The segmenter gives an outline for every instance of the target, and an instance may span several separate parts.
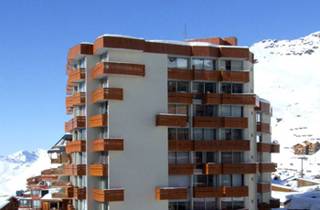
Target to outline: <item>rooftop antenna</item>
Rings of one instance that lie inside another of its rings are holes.
[[[187,24],[184,24],[184,40],[187,40],[188,35],[187,32]]]

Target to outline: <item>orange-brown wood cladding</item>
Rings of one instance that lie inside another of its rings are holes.
[[[86,104],[85,103],[85,93],[82,92],[80,93],[81,92],[77,93],[71,96],[67,96],[66,99],[66,106],[67,110],[75,106],[82,105]]]
[[[188,140],[169,140],[168,143],[168,150],[171,151],[193,151],[194,149],[194,141]]]
[[[74,118],[67,122],[65,122],[65,132],[70,132],[74,129],[79,128],[85,128],[86,124],[86,117],[84,116],[78,116]]]
[[[188,192],[187,188],[181,187],[172,187],[168,188],[164,187],[165,188],[160,187],[156,187],[155,192],[156,196],[156,200],[172,200],[183,199],[187,199],[188,197]]]
[[[92,78],[96,79],[102,77],[106,76],[108,74],[129,75],[134,76],[145,76],[145,65],[139,64],[121,63],[109,62],[105,62],[103,63],[98,63],[92,70]]]
[[[85,200],[86,198],[86,188],[84,188],[74,187],[74,196],[73,194],[74,199],[79,200]]]
[[[270,130],[270,124],[266,123],[258,123],[257,126],[257,131],[259,132],[270,133],[271,128]]]
[[[261,193],[270,192],[271,190],[271,183],[257,183],[257,192]]]
[[[76,152],[82,152],[86,151],[86,142],[82,140],[76,140],[74,141],[68,142],[66,146],[66,153],[68,154]]]
[[[124,190],[122,189],[108,189],[102,190],[98,189],[94,189],[92,190],[93,194],[93,198],[95,201],[102,202],[111,202],[120,201],[124,201]]]
[[[104,177],[108,175],[108,165],[104,164],[93,164],[89,165],[89,172],[90,176]]]
[[[263,173],[272,172],[276,171],[277,164],[275,163],[259,163],[259,172]]]
[[[64,166],[64,175],[71,176],[85,176],[86,174],[86,165],[84,164],[77,164],[79,165],[71,164],[67,164],[65,165]]]
[[[249,72],[247,71],[223,71],[217,70],[213,71],[205,70],[197,70],[185,69],[169,68],[168,71],[168,77],[169,79],[188,80],[195,80],[216,81],[225,81],[240,82],[244,83],[249,82]]]
[[[173,92],[169,92],[168,95],[168,102],[171,103],[177,103],[188,104],[192,104],[193,97],[192,93],[187,93]]]
[[[256,96],[254,95],[235,94],[225,94],[209,93],[204,96],[203,101],[206,104],[230,104],[249,105],[255,105],[256,103]]]
[[[89,122],[89,126],[90,128],[101,127],[107,126],[107,115],[105,114],[98,114],[100,115],[95,115],[91,117],[90,116]]]
[[[69,49],[68,55],[68,59],[69,61],[72,60],[79,55],[92,55],[93,53],[93,44],[79,44]]]
[[[271,108],[270,104],[265,102],[260,101],[259,103],[259,107],[257,107],[257,110],[261,110],[259,111],[263,112],[267,114],[270,114],[271,112],[270,113]]]
[[[247,118],[235,117],[209,117],[203,116],[205,117],[193,117],[193,127],[210,128],[218,128],[222,127],[229,128],[248,128],[248,120]]]
[[[250,150],[250,141],[248,140],[212,140],[210,141],[194,141],[194,151],[213,152],[219,151],[223,152],[232,151],[246,151]]]
[[[92,97],[92,103],[100,102],[108,100],[123,100],[123,89],[121,88],[99,88],[94,91],[93,90]]]
[[[257,164],[255,163],[245,163],[229,164],[225,163],[221,164],[211,163],[206,163],[204,167],[204,173],[208,175],[217,174],[234,174],[238,173],[245,174],[255,174],[257,171]]]
[[[159,115],[156,115],[156,126],[164,126],[179,127],[183,127],[187,126],[187,116],[177,115],[157,114]]]
[[[194,170],[194,164],[169,164],[169,175],[192,175]]]
[[[279,151],[279,144],[262,143],[257,143],[257,151],[260,152],[276,153],[280,152]]]
[[[197,46],[179,45],[171,43],[161,43],[146,41],[141,39],[137,39],[126,37],[119,37],[105,36],[97,38],[94,44],[94,54],[98,53],[100,49],[105,48],[118,48],[138,50],[154,53],[161,53],[174,55],[195,56],[225,57],[242,58],[250,61],[250,59],[252,56],[248,48],[227,47],[221,46],[218,47],[214,46]],[[228,40],[228,45],[230,44]],[[223,42],[226,43],[227,41]]]
[[[124,143],[123,139],[97,139],[92,142],[92,151],[94,152],[98,152],[115,151],[123,151],[124,149]]]
[[[62,188],[60,192],[52,193],[52,198],[68,199],[69,197],[69,199],[73,198],[74,194],[74,188],[71,186],[67,186],[69,187]]]
[[[68,70],[68,82],[67,80],[68,84],[70,84],[76,82],[81,81],[85,79],[85,69],[70,69],[72,70]]]
[[[274,153],[279,153],[280,151],[280,145],[278,144],[271,144],[271,152]]]
[[[194,187],[193,190],[193,197],[196,198],[201,198],[220,197],[244,197],[248,196],[248,188],[247,186],[233,187],[227,187],[221,186],[223,187],[216,187],[218,188],[210,187]]]

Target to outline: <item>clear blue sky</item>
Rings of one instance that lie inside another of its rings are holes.
[[[65,91],[66,77],[65,72],[66,54],[70,46],[82,41],[92,41],[99,35],[105,33],[112,33],[123,34],[151,39],[175,39],[180,40],[184,38],[184,27],[186,23],[189,38],[215,36],[238,36],[241,45],[249,45],[255,42],[266,38],[287,39],[299,37],[319,30],[320,9],[320,0],[301,1],[295,0],[184,0],[160,0],[156,1],[148,0],[49,0],[2,0],[0,4],[0,136],[0,154],[5,155],[21,149],[47,148],[55,143],[64,131],[64,121],[69,118],[65,114]]]

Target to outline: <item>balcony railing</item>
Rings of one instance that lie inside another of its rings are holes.
[[[74,190],[72,186],[70,186],[68,187],[62,188],[59,192],[53,193],[52,194],[52,198],[67,199],[72,199],[73,197]]]
[[[169,164],[169,175],[192,175],[194,172],[195,165],[193,164]]]
[[[270,192],[271,190],[271,183],[257,183],[257,192],[261,193]]]
[[[145,76],[145,65],[137,64],[123,63],[109,62],[105,62],[103,63],[99,63],[93,68],[92,73],[92,77],[95,79],[106,77],[107,74],[128,75],[135,76]]]
[[[74,199],[79,200],[85,200],[86,198],[86,188],[84,188],[74,187],[74,193],[73,195]]]
[[[271,132],[270,125],[271,124],[265,123],[257,123],[257,126],[256,127],[258,132],[270,133]]]
[[[202,140],[203,141],[196,141],[198,140],[194,141],[194,150],[197,151],[201,151],[205,152],[205,151],[209,152],[222,151],[220,152],[240,151],[246,151],[250,150],[250,141],[248,140],[210,140],[206,141]]]
[[[204,173],[208,175],[217,174],[234,174],[238,173],[245,174],[255,174],[257,171],[257,164],[255,163],[232,163],[234,164],[228,163],[221,163],[223,164],[215,163],[206,163],[204,169]]]
[[[86,124],[86,117],[84,116],[78,116],[65,123],[65,132],[70,132],[75,129],[84,128],[85,128]]]
[[[156,187],[155,191],[156,195],[156,199],[159,200],[172,200],[187,199],[188,197],[188,189],[185,187]]]
[[[68,142],[66,146],[66,153],[68,154],[78,152],[84,152],[86,149],[86,142],[82,140],[76,140],[74,141]]]
[[[95,115],[91,117],[90,116],[89,123],[89,127],[93,128],[98,127],[103,127],[107,126],[108,122],[108,119],[107,114],[98,114],[100,115]]]
[[[186,115],[174,114],[170,114],[162,113],[157,115],[156,116],[156,126],[161,126],[178,127],[186,127],[188,122],[188,119]]]
[[[172,92],[169,92],[168,95],[168,102],[171,103],[175,103],[188,104],[192,104],[193,96],[193,94],[191,93]]]
[[[71,96],[68,96],[66,99],[66,106],[67,110],[74,107],[75,106],[84,105],[85,103],[85,93],[83,92],[78,92]]]
[[[115,151],[123,151],[124,149],[124,143],[123,139],[97,139],[92,142],[92,151],[94,152],[98,152]]]
[[[265,143],[257,143],[257,151],[260,152],[275,153],[279,153],[279,149],[280,151],[279,146],[280,148],[279,144]]]
[[[79,82],[85,80],[85,69],[69,69],[68,72],[68,81],[69,85],[71,83]]]
[[[259,163],[259,172],[262,173],[266,173],[275,172],[276,170],[277,164],[275,163]]]
[[[64,165],[64,175],[69,176],[85,176],[86,174],[86,165],[84,164],[77,164],[79,165],[71,164],[67,164],[69,165]]]
[[[89,175],[91,176],[104,177],[108,175],[108,165],[104,164],[93,164],[89,165]]]
[[[105,202],[109,202],[124,201],[124,189],[107,189],[103,190],[99,189],[93,189],[93,198],[95,201],[104,203]]]
[[[103,101],[112,100],[123,100],[123,89],[121,88],[99,88],[94,91],[93,90],[92,97],[92,103],[103,102]]]
[[[248,196],[248,188],[247,186],[231,187],[224,186],[220,187],[194,187],[193,190],[193,197],[197,198],[201,198],[220,197],[244,197]]]
[[[252,94],[223,94],[213,93],[209,93],[204,95],[203,102],[205,104],[227,104],[246,105],[256,105],[256,95]]]
[[[209,117],[203,116],[205,117],[196,116],[198,117],[193,117],[193,125],[194,127],[209,128],[219,128],[223,127],[232,128],[248,128],[248,119],[243,117]]]

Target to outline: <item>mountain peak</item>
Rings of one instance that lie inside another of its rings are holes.
[[[41,155],[41,154],[46,153],[46,151],[42,149],[37,149],[36,151],[32,151],[22,150],[9,155],[0,157],[0,159],[8,162],[15,163],[31,163],[36,161]]]

